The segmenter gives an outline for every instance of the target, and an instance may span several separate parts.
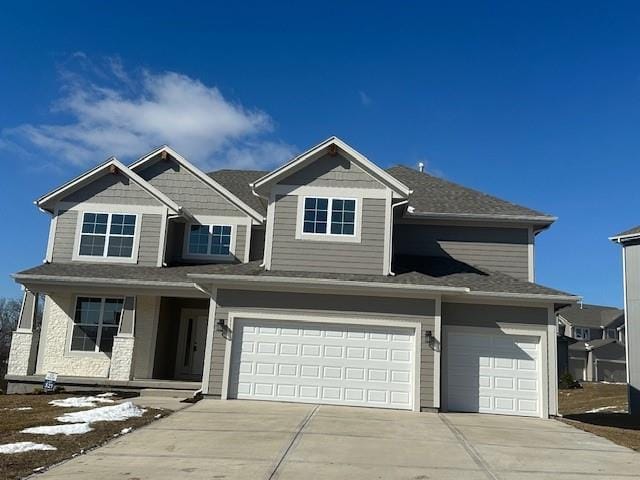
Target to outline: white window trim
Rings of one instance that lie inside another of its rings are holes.
[[[111,263],[137,263],[140,239],[140,234],[142,227],[141,221],[142,217],[139,213],[111,212],[92,210],[82,210],[78,212],[78,216],[74,241],[72,260],[77,261],[102,262]],[[111,223],[113,215],[127,215],[136,217],[135,231],[134,231],[132,252],[131,257],[113,257],[107,256],[109,236],[111,236],[110,231]],[[98,214],[104,214],[108,216],[107,230],[105,236],[105,245],[102,256],[80,255],[80,247],[82,232],[83,221],[85,213]]]
[[[185,224],[185,232],[183,244],[183,258],[190,260],[204,260],[233,261],[236,257],[235,255],[237,230],[236,225],[230,223],[210,222],[202,223],[189,223]],[[223,227],[227,226],[231,228],[231,236],[229,250],[229,255],[209,254],[195,254],[189,253],[189,243],[191,235],[191,225],[201,225],[209,227],[210,233],[213,226],[219,226]]]
[[[580,340],[585,341],[589,341],[590,339],[590,331],[588,328],[582,327],[574,327],[574,338]]]
[[[361,243],[362,207],[362,199],[350,196],[330,196],[319,194],[298,195],[298,200],[296,220],[296,229],[295,238],[299,240],[322,241],[353,243]],[[304,209],[306,198],[313,198],[328,199],[327,233],[312,233],[304,232],[303,226],[304,222]],[[334,234],[330,233],[331,226],[332,205],[334,200],[351,200],[355,202],[355,218],[354,233],[350,235],[346,234]]]
[[[104,305],[107,299],[121,300],[123,307],[121,313],[120,323],[118,325],[118,331],[116,335],[119,335],[120,326],[124,312],[125,301],[125,297],[113,296],[98,296],[90,294],[80,294],[75,296],[73,304],[73,310],[69,316],[70,326],[67,330],[67,336],[65,353],[71,356],[85,356],[110,358],[112,352],[104,352],[99,350],[100,341],[102,333],[102,324],[104,312]],[[101,298],[101,309],[98,326],[98,334],[96,340],[96,350],[92,351],[74,350],[71,349],[73,336],[73,331],[76,324],[75,321],[75,315],[79,298]]]

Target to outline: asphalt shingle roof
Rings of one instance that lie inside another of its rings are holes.
[[[613,239],[614,238],[630,235],[634,235],[636,234],[640,235],[640,226],[635,227],[627,230],[614,235]]]
[[[415,209],[415,213],[462,214],[495,215],[547,217],[552,221],[553,217],[545,214],[460,185],[405,166],[400,165],[387,169],[387,172],[414,190],[409,199],[409,205]]]
[[[596,305],[585,304],[581,305],[577,304],[562,309],[557,313],[572,325],[577,326],[601,328],[602,326],[606,326],[620,319],[624,314],[624,310],[615,307]]]
[[[565,296],[569,294],[537,284],[519,280],[508,275],[474,267],[450,258],[438,257],[419,257],[399,256],[394,261],[395,276],[331,273],[276,271],[265,271],[258,261],[241,264],[223,264],[158,267],[148,267],[128,265],[77,263],[58,263],[44,264],[15,274],[17,281],[26,281],[28,276],[38,276],[41,280],[49,276],[52,280],[61,277],[71,278],[106,279],[182,283],[189,284],[194,281],[188,277],[189,273],[206,274],[220,274],[271,277],[286,277],[318,279],[332,279],[345,281],[408,285],[458,287],[468,288],[472,291],[482,292],[543,295],[560,295]]]
[[[261,214],[266,215],[266,207],[260,199],[252,193],[249,184],[260,178],[268,173],[267,171],[247,170],[233,170],[228,169],[211,172],[207,174],[209,176],[235,195],[246,204]]]
[[[550,223],[554,218],[545,214],[498,198],[416,170],[405,166],[394,166],[386,171],[413,190],[409,203],[415,213],[483,215],[495,216],[548,217]],[[266,216],[266,207],[259,198],[252,194],[249,184],[269,173],[265,171],[247,170],[218,170],[207,174],[233,193],[244,202],[262,214]]]

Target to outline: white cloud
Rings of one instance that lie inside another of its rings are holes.
[[[134,159],[162,144],[169,144],[188,159],[206,168],[269,168],[290,158],[295,150],[289,145],[272,137],[274,126],[272,118],[261,110],[248,108],[223,96],[219,89],[183,74],[172,72],[156,73],[144,70],[133,73],[127,72],[118,58],[107,58],[100,67],[92,63],[79,51],[68,60],[76,67],[72,70],[66,65],[61,72],[62,96],[52,104],[51,114],[64,117],[64,121],[35,124],[25,124],[3,131],[0,140],[0,148],[10,148],[33,154],[39,151],[59,162],[80,166],[94,165],[112,154],[126,161]]]

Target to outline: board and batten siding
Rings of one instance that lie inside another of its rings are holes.
[[[297,271],[334,272],[358,274],[383,274],[385,215],[385,200],[380,198],[363,198],[362,205],[361,243],[352,243],[336,241],[317,241],[295,238],[297,216],[298,196],[289,195],[276,197],[272,245],[271,266],[272,270]]]
[[[136,173],[192,214],[230,216],[245,216],[247,215],[235,206],[210,186],[172,160],[159,160]]]
[[[280,182],[282,184],[311,186],[357,188],[384,189],[384,185],[365,172],[355,164],[341,155],[324,155],[309,165],[288,176]]]
[[[59,211],[57,218],[53,244],[52,257],[52,262],[71,262],[73,258],[73,252],[79,212],[75,210]],[[138,252],[138,264],[146,266],[156,266],[159,245],[161,226],[161,215],[157,214],[140,214],[141,223],[138,227],[140,229],[140,242]],[[84,261],[91,262],[90,257]],[[125,207],[122,211],[126,211]]]
[[[162,204],[145,190],[137,184],[121,173],[105,175],[66,196],[62,201],[77,203],[88,202],[100,204],[121,205],[130,205],[159,206]]]
[[[405,223],[397,223],[394,227],[394,254],[434,256],[449,256],[459,261],[475,266],[504,273],[525,281],[529,281],[529,238],[527,229],[517,228],[453,226]]]
[[[322,316],[348,317],[354,319],[357,324],[357,318],[370,319],[382,319],[388,322],[389,326],[393,326],[394,321],[404,321],[421,322],[423,330],[433,330],[435,323],[435,301],[428,299],[389,298],[368,296],[323,295],[304,293],[271,292],[232,290],[218,290],[215,321],[223,320],[228,324],[229,312],[238,309],[245,312],[260,313],[268,321],[270,314],[303,314],[308,317],[314,314]],[[209,394],[217,397],[221,396],[223,383],[225,350],[227,342],[231,342],[233,334],[214,332],[212,351],[210,362]],[[421,343],[420,399],[420,407],[425,408],[433,408],[434,354],[432,349]],[[416,342],[423,342],[421,338],[416,338]]]

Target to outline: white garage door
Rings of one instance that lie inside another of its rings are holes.
[[[413,409],[414,333],[414,329],[284,321],[237,320],[235,324],[230,367],[229,398],[304,402],[404,409]]]
[[[448,330],[446,347],[447,391],[447,408],[451,411],[475,412],[501,414],[532,416],[540,416],[539,357],[539,338],[535,337],[497,334],[456,333]]]

